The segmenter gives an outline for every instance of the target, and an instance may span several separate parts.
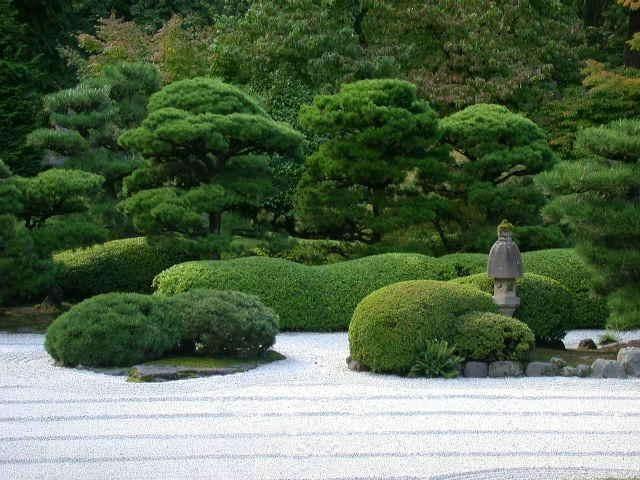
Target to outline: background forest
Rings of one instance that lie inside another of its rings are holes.
[[[279,256],[311,265],[387,252],[417,252],[435,256],[456,252],[486,252],[495,238],[495,227],[504,217],[515,225],[514,235],[523,251],[575,247],[594,269],[596,289],[609,297],[620,324],[639,322],[640,301],[635,294],[640,278],[640,174],[637,160],[640,153],[640,1],[632,0],[321,0],[161,0],[0,0],[0,304],[82,298],[109,290],[147,290],[155,274],[183,260],[261,255]]]

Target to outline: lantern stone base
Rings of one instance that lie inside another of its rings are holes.
[[[502,292],[495,292],[493,297],[494,303],[498,306],[500,313],[509,317],[513,317],[515,311],[520,305],[520,298],[516,295],[512,293],[510,294],[506,294]]]

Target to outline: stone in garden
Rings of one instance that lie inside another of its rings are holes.
[[[489,377],[493,378],[514,377],[518,377],[523,375],[523,371],[522,366],[519,362],[509,361],[499,361],[493,362],[489,365]]]
[[[594,340],[590,338],[586,338],[586,339],[581,340],[578,345],[578,349],[587,350],[597,350],[597,345]]]
[[[599,351],[606,352],[613,352],[615,353],[624,348],[629,348],[633,347],[640,348],[640,340],[629,340],[631,341],[620,342],[614,343],[600,347]]]
[[[366,372],[370,370],[367,366],[356,360],[352,359],[353,358],[349,355],[346,359],[346,361],[347,365],[350,370],[358,372]]]
[[[629,347],[621,349],[618,353],[617,359],[620,364],[624,367],[626,373],[630,376],[636,377],[640,377],[640,348]]]
[[[555,377],[560,373],[560,369],[550,362],[530,362],[525,373],[526,377]]]
[[[553,357],[548,361],[552,364],[557,368],[560,369],[566,366],[567,366],[567,362],[565,360],[560,357]]]
[[[574,377],[579,376],[578,373],[578,369],[574,367],[572,367],[566,366],[568,367],[563,367],[560,371],[560,376],[565,377]]]
[[[463,373],[464,377],[471,378],[487,378],[489,371],[489,367],[487,363],[483,362],[470,361],[465,364]]]
[[[620,363],[614,360],[598,359],[593,362],[591,369],[592,370],[591,375],[594,378],[626,378],[626,374],[624,366]]]
[[[489,277],[494,278],[494,292],[493,299],[502,314],[508,316],[512,316],[520,304],[520,299],[517,295],[516,288],[516,280],[524,275],[524,271],[522,257],[519,248],[512,238],[512,225],[505,220],[498,227],[498,239],[491,248],[489,255],[487,272]]]
[[[583,378],[588,377],[591,373],[591,367],[588,365],[584,364],[580,364],[576,366],[576,376]]]

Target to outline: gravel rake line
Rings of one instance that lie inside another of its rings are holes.
[[[488,417],[495,416],[502,417],[506,416],[531,417],[551,416],[556,417],[608,417],[633,418],[640,417],[640,412],[603,412],[593,411],[571,412],[541,411],[493,412],[461,411],[414,411],[378,412],[310,411],[312,412],[293,412],[237,413],[233,412],[213,413],[142,414],[136,415],[132,414],[47,416],[0,417],[0,423],[54,422],[67,421],[78,421],[130,420],[143,419],[147,420],[164,419],[200,418],[251,418],[324,417],[328,416],[343,417],[400,417],[423,416],[483,416]]]
[[[543,450],[537,451],[491,452],[483,451],[462,453],[445,451],[441,452],[411,452],[407,453],[389,452],[373,452],[346,454],[307,454],[291,455],[276,453],[182,455],[145,456],[131,457],[124,456],[112,457],[91,457],[87,458],[65,457],[58,457],[35,459],[22,459],[16,460],[0,459],[0,465],[72,464],[118,463],[143,462],[195,461],[202,460],[245,460],[249,459],[302,460],[327,459],[336,460],[390,458],[402,459],[407,458],[484,458],[488,457],[497,458],[530,458],[550,456],[555,457],[579,458],[588,457],[601,457],[605,456],[609,459],[616,457],[625,458],[636,457],[640,458],[640,450],[626,451],[577,451],[551,452]]]
[[[125,440],[174,440],[197,439],[205,440],[212,439],[231,439],[290,438],[328,437],[379,436],[425,436],[432,435],[436,436],[459,435],[505,435],[510,436],[533,435],[580,435],[590,437],[608,436],[612,435],[621,436],[639,435],[638,430],[613,430],[595,431],[573,430],[493,430],[460,429],[456,430],[409,430],[375,431],[301,432],[247,433],[242,432],[226,434],[222,433],[200,434],[114,434],[92,435],[60,435],[0,437],[0,441],[9,442],[21,442],[78,441]]]

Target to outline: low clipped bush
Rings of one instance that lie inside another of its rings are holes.
[[[275,338],[278,331],[278,316],[274,311],[264,305],[257,297],[234,291],[193,290],[166,299],[167,307],[176,317],[182,319],[183,328],[182,343],[184,352],[216,356],[220,355],[245,358],[257,356],[267,351],[275,342]]]
[[[111,241],[86,248],[60,252],[53,257],[57,268],[56,281],[63,291],[66,298],[83,299],[97,294],[118,291],[138,292],[142,293],[151,291],[152,280],[158,273],[175,264],[203,257],[203,248],[197,242],[179,237],[169,237],[162,239],[154,239],[143,237],[138,237]]]
[[[280,316],[280,328],[284,330],[319,331],[346,330],[354,310],[360,300],[370,293],[382,287],[399,281],[419,279],[446,279],[453,275],[451,269],[431,257],[415,254],[383,254],[334,264],[318,266],[307,266],[281,259],[264,257],[251,257],[222,261],[206,262],[189,262],[172,267],[158,275],[153,282],[158,294],[171,295],[198,288],[222,290],[235,290],[255,295]]]
[[[463,277],[487,271],[488,255],[481,253],[454,253],[438,257],[438,260],[454,273],[451,278]]]
[[[181,339],[182,329],[181,322],[168,313],[162,301],[156,297],[132,293],[113,293],[96,296],[80,303],[56,319],[48,328],[44,347],[55,360],[67,366],[75,366],[79,365],[95,367],[130,366],[137,363],[159,358],[177,347]]]
[[[517,292],[521,300],[521,304],[513,315],[518,319],[527,324],[534,334],[539,343],[556,343],[564,338],[565,334],[576,322],[574,308],[574,297],[568,289],[558,282],[548,277],[534,274],[526,274],[517,281]],[[494,282],[486,273],[482,273],[453,280],[454,283],[473,286],[486,293],[493,294]]]
[[[456,351],[467,360],[491,362],[495,361],[512,360],[517,361],[526,360],[528,355],[535,345],[535,336],[529,327],[524,323],[516,319],[499,314],[487,312],[472,312],[462,317],[461,327],[454,340]]]
[[[592,290],[594,286],[591,272],[586,264],[573,249],[551,249],[523,253],[523,259],[526,272],[547,276],[559,282],[574,294],[575,304],[575,322],[569,326],[572,328],[603,328],[609,315],[609,311],[606,300],[593,295]]]
[[[460,327],[462,316],[472,312],[496,312],[496,308],[490,295],[483,292],[472,286],[428,280],[420,280],[396,283],[377,290],[369,295],[360,302],[355,310],[349,328],[349,341],[351,357],[377,372],[387,372],[405,374],[421,359],[424,345],[434,341],[452,343]]]

